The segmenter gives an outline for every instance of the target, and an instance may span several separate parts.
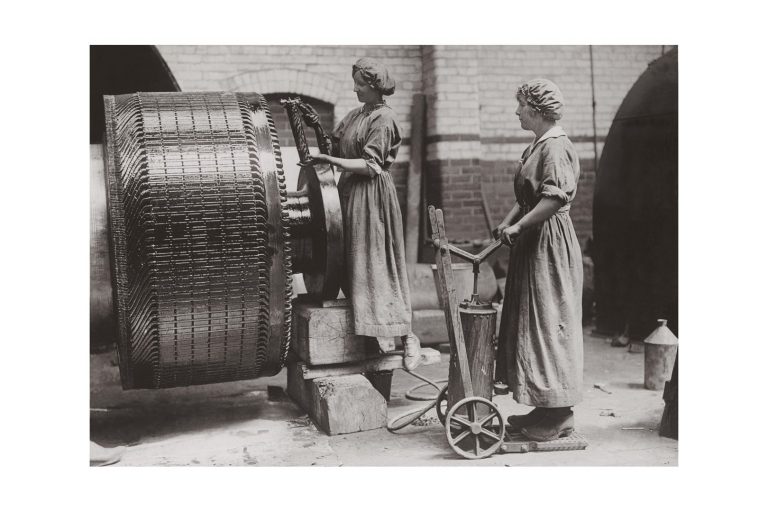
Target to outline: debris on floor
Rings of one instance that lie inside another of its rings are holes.
[[[612,392],[605,387],[605,384],[596,383],[595,385],[594,383],[594,388],[598,389],[608,394],[612,394]]]

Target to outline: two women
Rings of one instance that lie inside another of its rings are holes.
[[[517,91],[517,115],[523,129],[533,131],[536,139],[523,153],[521,167],[514,180],[516,203],[496,231],[504,242],[512,246],[499,340],[507,381],[517,402],[535,407],[528,415],[508,417],[510,428],[538,441],[548,441],[573,432],[573,406],[581,400],[583,349],[581,325],[581,299],[583,275],[580,247],[568,211],[575,195],[580,170],[575,148],[557,122],[562,117],[563,99],[559,88],[549,80],[539,79],[525,83]],[[419,363],[419,341],[410,331],[411,315],[400,209],[390,171],[401,143],[401,133],[392,110],[382,98],[393,93],[396,85],[385,68],[369,59],[359,59],[352,69],[355,93],[363,106],[348,113],[333,132],[334,155],[315,155],[313,161],[330,163],[343,172],[339,185],[344,218],[348,282],[345,291],[352,301],[356,334],[377,337],[401,336],[405,350],[404,365],[411,370]]]
[[[583,274],[581,251],[568,211],[575,195],[580,170],[578,158],[573,145],[557,122],[562,116],[563,98],[559,88],[549,80],[537,79],[524,84],[517,89],[517,114],[522,128],[534,132],[535,140],[522,154],[521,167],[514,179],[516,203],[496,231],[498,237],[511,247],[507,281],[499,337],[501,369],[506,365],[506,375],[498,376],[507,382],[517,402],[535,407],[529,414],[508,417],[510,429],[538,442],[552,440],[571,434],[574,427],[572,407],[582,399],[583,350],[581,301]]]
[[[383,98],[394,93],[395,83],[385,67],[368,58],[358,59],[352,69],[354,91],[362,105],[347,114],[332,133],[333,155],[318,154],[313,156],[313,162],[327,162],[342,172],[339,184],[344,221],[347,274],[348,279],[343,291],[352,301],[355,334],[379,338],[401,337],[404,348],[404,365],[409,370],[415,369],[420,359],[419,339],[411,333],[411,312],[409,286],[406,269],[402,218],[394,182],[389,170],[395,159],[401,143],[401,132],[392,110]]]

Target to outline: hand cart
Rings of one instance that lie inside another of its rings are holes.
[[[479,264],[502,245],[498,239],[477,255],[473,255],[453,246],[447,242],[442,211],[430,205],[429,212],[437,273],[437,288],[445,314],[451,350],[451,371],[448,384],[441,389],[435,401],[437,416],[444,425],[448,443],[457,454],[469,459],[481,459],[498,452],[507,453],[525,453],[533,451],[557,451],[583,449],[587,446],[586,439],[575,433],[568,437],[546,442],[530,441],[520,434],[506,435],[504,418],[498,408],[491,400],[493,375],[486,366],[481,368],[483,375],[472,375],[457,300],[451,261],[451,253],[473,264],[474,278],[473,292],[470,300],[462,303],[463,312],[490,307],[479,302],[478,285]],[[492,310],[492,332],[483,334],[481,329],[474,331],[470,329],[470,336],[486,337],[495,335],[495,311]],[[476,391],[487,396],[476,396]],[[470,344],[479,341],[470,339]]]

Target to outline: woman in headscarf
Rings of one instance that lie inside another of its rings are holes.
[[[394,162],[401,143],[401,131],[393,111],[383,98],[394,93],[395,83],[384,66],[368,58],[361,58],[352,67],[353,89],[362,105],[347,114],[332,133],[333,155],[318,154],[313,156],[313,162],[325,162],[335,166],[342,174],[339,184],[344,221],[347,275],[347,281],[344,292],[352,301],[355,334],[379,338],[401,337],[404,349],[404,366],[411,371],[419,364],[420,356],[419,340],[411,331],[411,312],[409,286],[406,269],[402,217],[390,168]]]
[[[568,212],[575,195],[580,171],[579,161],[573,145],[557,122],[562,117],[563,97],[558,87],[550,80],[536,79],[519,86],[516,95],[518,106],[516,112],[522,128],[534,132],[535,138],[523,153],[520,167],[514,179],[516,203],[495,232],[511,249],[499,339],[502,370],[506,362],[506,374],[499,377],[507,381],[516,402],[536,407],[526,415],[509,416],[510,429],[536,441],[548,441],[572,434],[574,426],[572,406],[582,400],[583,351],[581,298],[583,277],[581,249]]]

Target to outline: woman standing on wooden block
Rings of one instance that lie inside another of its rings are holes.
[[[368,58],[361,58],[352,67],[353,89],[363,106],[349,112],[332,133],[333,155],[313,154],[312,163],[325,162],[335,166],[342,174],[339,184],[344,221],[347,276],[344,292],[351,300],[356,334],[380,338],[401,337],[404,348],[404,366],[411,371],[418,366],[420,358],[420,346],[418,338],[411,332],[411,308],[405,257],[402,217],[393,179],[389,170],[395,159],[401,143],[401,131],[392,109],[388,106],[383,97],[394,93],[395,83],[384,66]]]
[[[519,86],[516,96],[519,105],[516,112],[522,128],[534,132],[535,139],[522,155],[521,166],[514,179],[516,204],[496,230],[496,236],[512,247],[510,257],[499,339],[499,357],[504,357],[506,364],[506,380],[517,402],[536,407],[526,415],[508,417],[512,432],[519,432],[536,441],[548,441],[572,434],[574,426],[572,406],[582,400],[583,351],[581,298],[583,277],[581,249],[568,212],[575,195],[580,171],[579,161],[573,145],[557,122],[562,116],[563,98],[559,88],[549,80],[536,79]]]

